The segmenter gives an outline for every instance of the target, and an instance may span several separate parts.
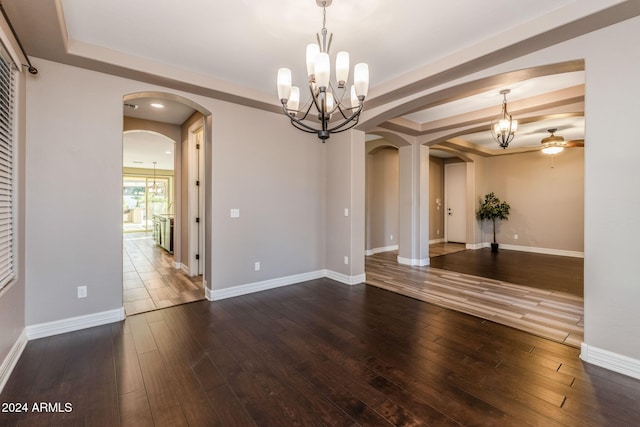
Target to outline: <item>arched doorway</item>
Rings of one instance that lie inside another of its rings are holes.
[[[207,269],[207,248],[211,238],[205,234],[205,228],[211,213],[206,191],[211,179],[210,164],[206,157],[211,151],[211,116],[209,112],[191,100],[173,94],[154,92],[141,92],[123,96],[123,159],[130,163],[123,163],[123,210],[125,206],[125,192],[136,191],[145,195],[131,195],[128,199],[144,197],[145,207],[129,208],[130,222],[128,228],[123,224],[123,245],[124,251],[123,274],[123,301],[126,315],[130,315],[202,299],[206,297]],[[125,152],[136,138],[147,138],[146,151],[138,144],[139,151]],[[145,179],[145,185],[134,190],[127,190],[127,185],[136,177]],[[136,165],[141,166],[135,175],[130,168]],[[133,226],[133,219],[142,221],[140,226]],[[136,235],[127,234],[132,228]],[[127,200],[137,205],[139,201]],[[171,149],[166,141],[172,141]]]

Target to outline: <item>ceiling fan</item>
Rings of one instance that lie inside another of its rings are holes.
[[[552,155],[557,154],[561,152],[566,148],[577,147],[584,147],[584,139],[565,141],[562,136],[556,136],[555,133],[559,129],[555,128],[552,128],[547,130],[551,135],[541,140],[542,148],[542,153]]]

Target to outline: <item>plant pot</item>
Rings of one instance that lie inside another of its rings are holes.
[[[499,244],[497,243],[491,243],[491,252],[493,253],[497,253],[498,251]]]

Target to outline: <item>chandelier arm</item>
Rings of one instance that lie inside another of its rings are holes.
[[[312,104],[315,105],[317,111],[321,112],[321,104],[318,99],[318,94],[316,94],[313,88],[312,83],[313,82],[309,82],[309,89],[311,94],[312,100]]]
[[[343,102],[344,98],[346,94],[346,89],[342,87],[342,93],[339,99],[338,99],[336,95],[337,91],[334,89],[333,84],[331,81],[329,84],[329,88],[334,97],[334,103],[335,103],[334,107],[329,113],[329,114],[333,114],[334,112],[340,108],[340,105],[344,105]]]
[[[306,110],[303,115],[299,120],[305,120],[310,112],[312,107],[315,104],[311,101],[313,100],[307,100],[304,106],[303,105],[303,110],[306,106]],[[301,110],[298,111],[302,111],[302,108]]]
[[[351,129],[358,124],[359,120],[359,116],[358,116],[353,120],[347,120],[338,126],[335,127],[327,130],[330,132],[333,133],[339,133]],[[347,124],[349,124],[349,126],[345,127],[343,127]]]
[[[312,127],[305,124],[299,119],[292,118],[291,121],[292,125],[299,130],[309,133],[317,134],[318,130]]]
[[[345,117],[345,120],[341,123],[332,128],[328,129],[330,133],[331,132],[339,132],[347,130],[351,128],[357,124],[358,123],[360,114],[362,110],[362,105],[360,105],[357,111],[352,114],[351,116],[347,117]],[[342,129],[342,128],[351,122],[353,122],[354,123],[350,126],[346,128]]]
[[[356,110],[356,107],[345,107],[344,109],[339,106],[341,105],[338,105],[338,109],[340,113],[344,119],[347,119],[356,115],[356,114],[360,114],[361,109],[363,108],[360,106],[358,107],[358,111],[353,112],[353,110]],[[344,111],[351,111],[351,114],[348,118]]]

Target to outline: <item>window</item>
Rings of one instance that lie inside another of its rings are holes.
[[[14,104],[14,83],[15,75],[13,62],[0,44],[0,290],[15,278],[14,261],[14,189],[15,185],[14,172],[14,139],[13,134],[14,126],[13,122]]]

